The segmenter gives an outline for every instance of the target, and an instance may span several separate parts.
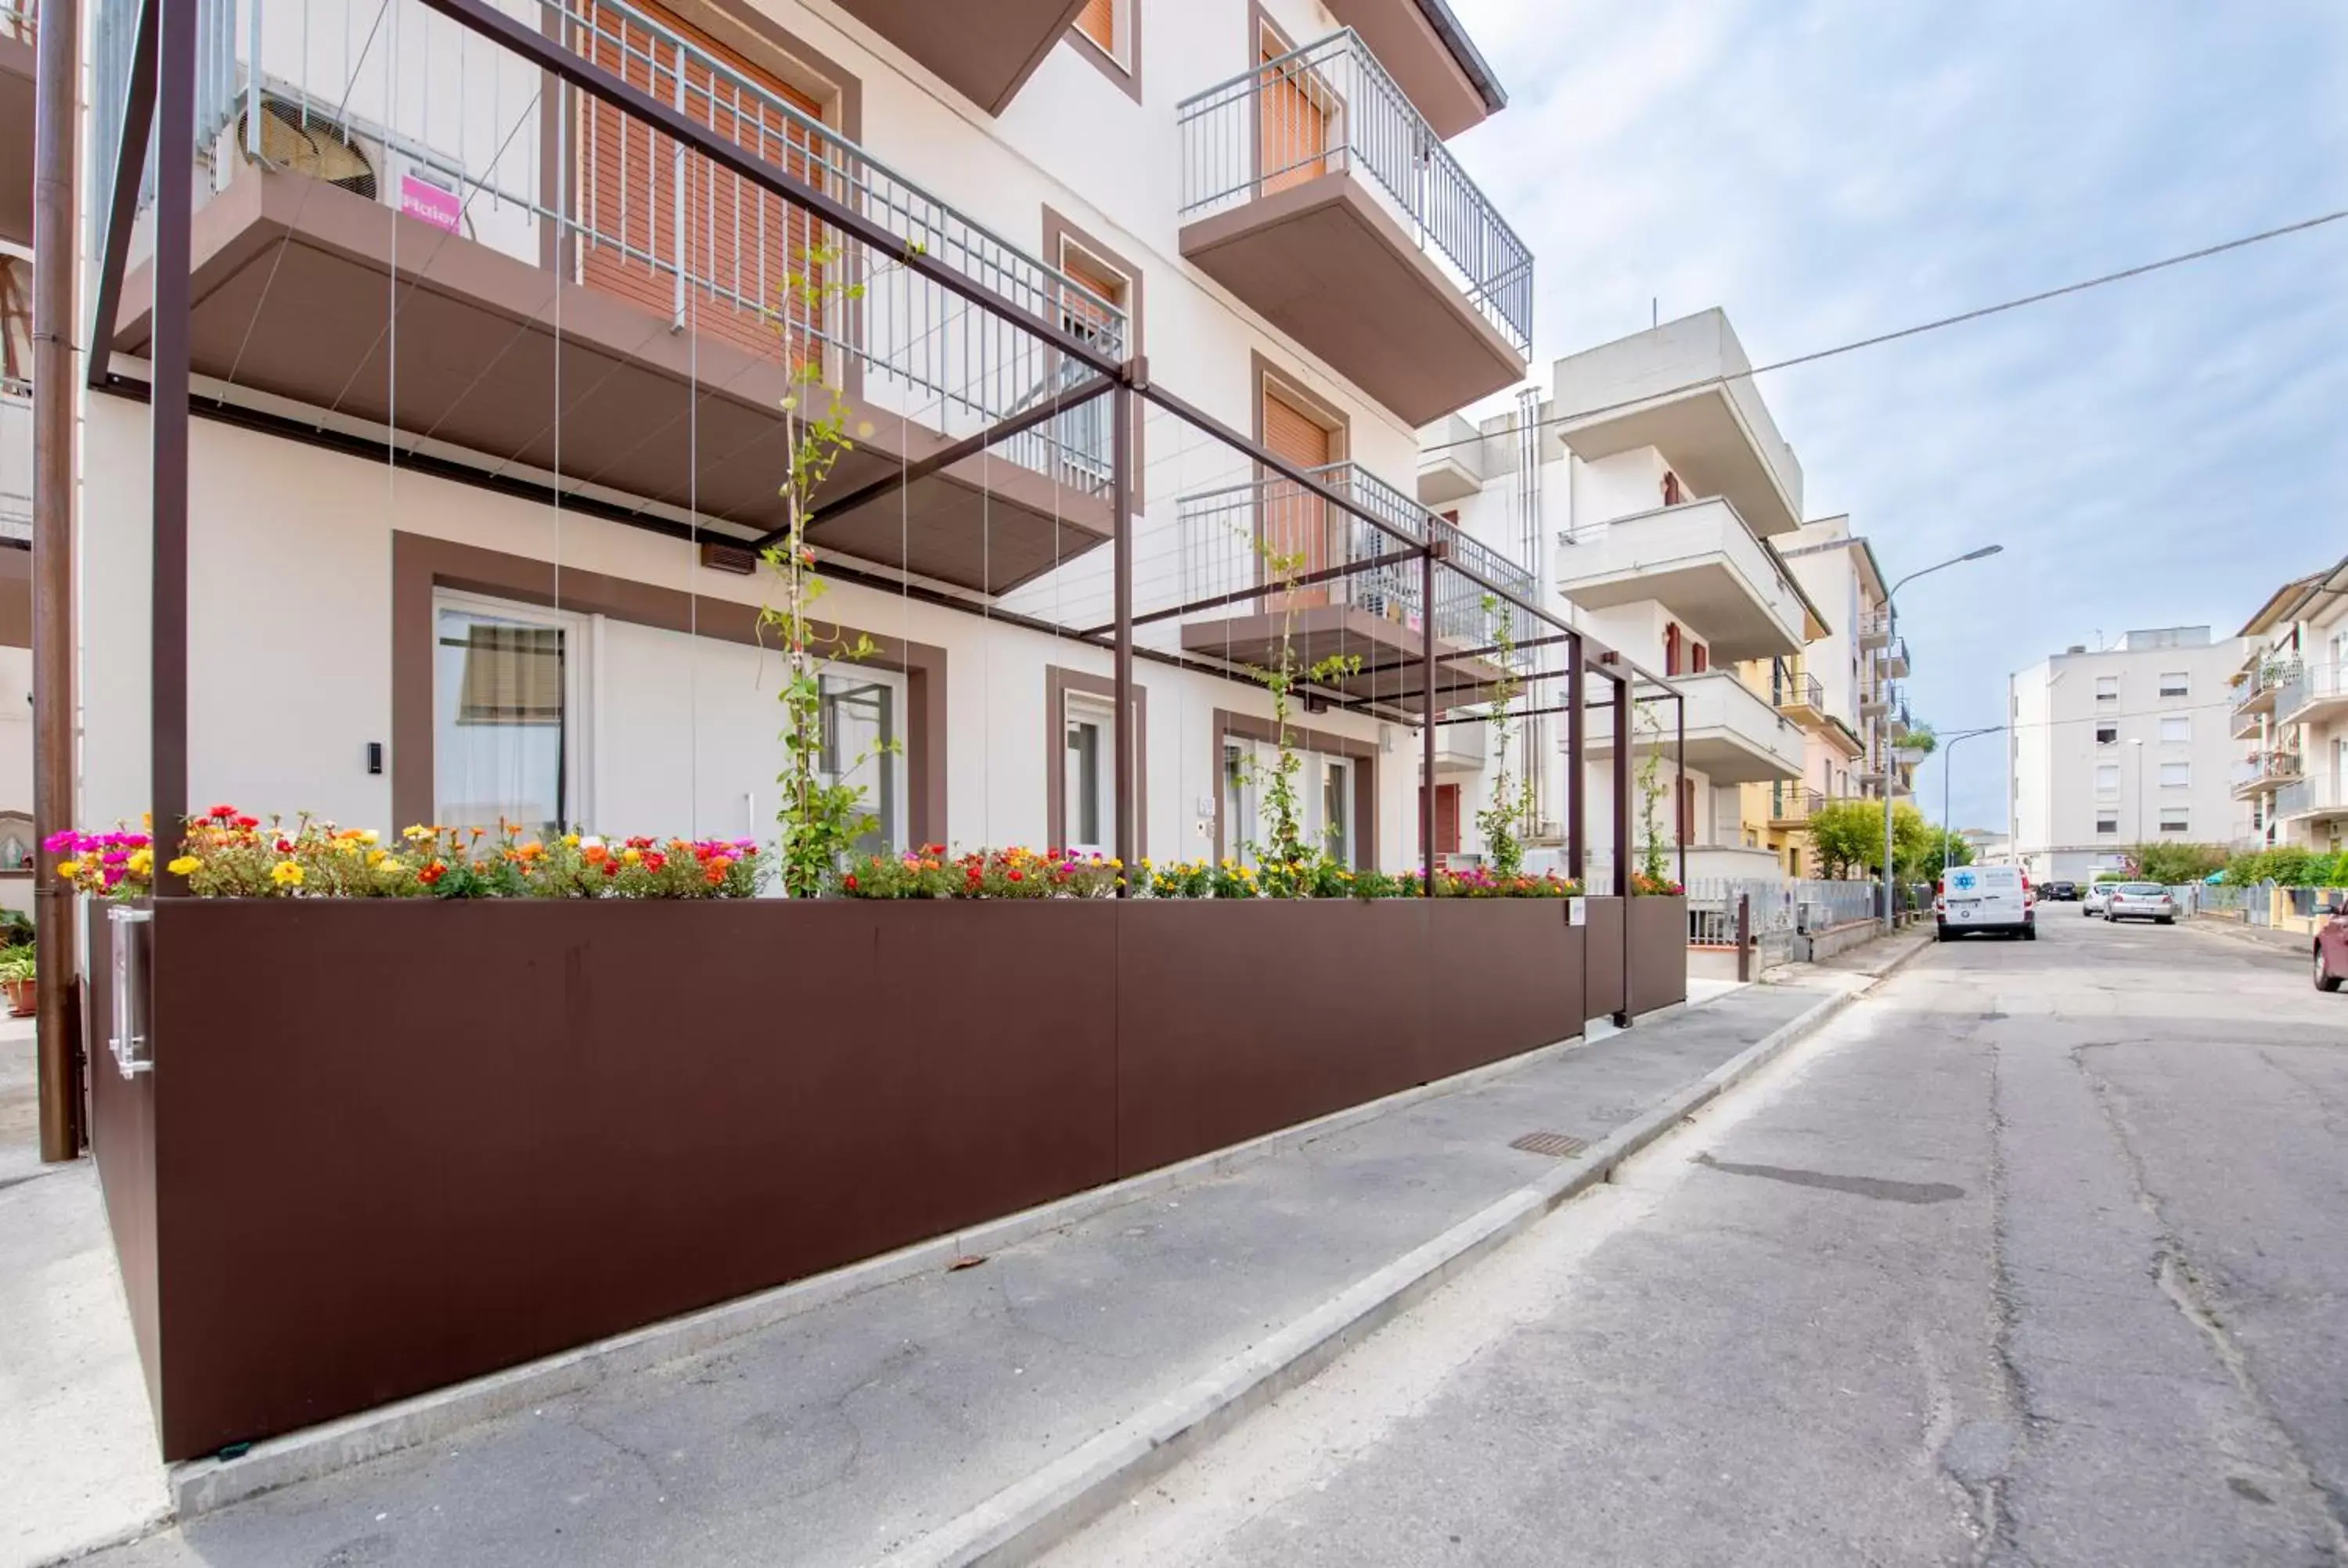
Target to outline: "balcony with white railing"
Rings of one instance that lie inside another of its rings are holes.
[[[2279,785],[2275,793],[2271,815],[2274,820],[2287,822],[2299,822],[2348,817],[2348,793],[2338,775],[2309,774]]]
[[[2280,691],[2299,682],[2303,670],[2300,660],[2268,655],[2254,661],[2237,689],[2232,710],[2232,739],[2250,739],[2260,734],[2263,719],[2277,713],[2277,700]]]
[[[0,0],[0,241],[24,246],[32,243],[32,183],[36,83],[36,0]]]
[[[1800,780],[1805,767],[1802,732],[1731,671],[1715,671],[1673,680],[1684,702],[1685,766],[1716,784]],[[1634,760],[1657,753],[1669,763],[1679,743],[1677,723],[1668,702],[1647,705],[1661,725],[1642,734],[1633,748]],[[1596,715],[1587,750],[1591,757],[1612,755],[1613,746],[1609,718]]]
[[[2275,790],[2300,778],[2303,771],[2301,753],[2289,750],[2263,750],[2254,752],[2235,765],[2232,771],[2232,793],[2236,798],[2249,798]]]
[[[1424,425],[1523,378],[1531,343],[1532,253],[1471,180],[1383,65],[1350,29],[1308,45],[1183,101],[1179,111],[1183,177],[1179,247],[1184,257],[1411,425]]]
[[[1715,660],[1728,661],[1796,655],[1807,643],[1815,625],[1805,600],[1772,552],[1756,538],[1734,505],[1723,497],[1712,497],[1580,528],[1564,534],[1556,559],[1559,590],[1584,610],[1604,610],[1643,601],[1663,603],[1709,645]]]
[[[551,84],[520,57],[407,0],[364,12],[342,0],[201,0],[197,135],[203,193],[193,231],[192,350],[197,374],[461,449],[494,469],[559,477],[562,486],[767,529],[782,520],[788,437],[776,410],[810,369],[841,392],[845,426],[859,436],[817,498],[847,494],[1090,378],[1033,334],[976,308],[914,266],[949,269],[1118,356],[1128,340],[1125,312],[873,159],[820,118],[813,100],[626,0],[500,1],[584,57],[892,237],[869,245],[586,94]],[[822,521],[814,544],[971,588],[1001,592],[1109,537],[1107,409],[1097,402],[1019,434],[912,487]],[[98,166],[109,165],[134,4],[98,0]],[[153,282],[137,235],[112,346],[136,357],[147,353]]]
[[[1269,477],[1183,496],[1178,505],[1182,601],[1228,600],[1214,615],[1186,619],[1179,630],[1182,648],[1237,664],[1270,668],[1283,635],[1300,669],[1331,655],[1361,657],[1361,671],[1337,685],[1367,702],[1399,693],[1398,706],[1416,708],[1424,602],[1421,562],[1411,558],[1368,565],[1431,538],[1445,545],[1447,562],[1474,575],[1437,571],[1433,630],[1442,667],[1439,707],[1476,702],[1502,671],[1491,651],[1505,636],[1529,641],[1538,630],[1517,619],[1476,578],[1531,602],[1537,592],[1531,575],[1509,558],[1434,515],[1392,486],[1349,462],[1310,470],[1318,481],[1385,521],[1406,536],[1402,539],[1285,478]]]

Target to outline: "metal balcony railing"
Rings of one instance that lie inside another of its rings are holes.
[[[1505,335],[1519,354],[1530,354],[1534,271],[1530,251],[1471,180],[1378,60],[1349,27],[1183,100],[1178,110],[1183,168],[1181,218],[1188,223],[1330,173],[1349,171],[1392,207],[1420,249],[1436,258],[1476,310]]]
[[[1781,711],[1803,706],[1814,712],[1822,712],[1825,706],[1822,682],[1815,676],[1797,669],[1788,669],[1783,661],[1776,661],[1772,668],[1772,705]]]
[[[1370,523],[1326,502],[1286,478],[1274,477],[1187,495],[1178,503],[1185,599],[1206,598],[1267,582],[1269,553],[1278,553],[1302,561],[1296,576],[1392,554],[1406,547]],[[1531,601],[1537,588],[1527,569],[1428,511],[1406,494],[1352,463],[1340,463],[1308,470],[1317,480],[1404,531],[1413,541],[1442,540],[1453,562]],[[1348,604],[1399,623],[1416,626],[1421,610],[1421,563],[1409,559],[1314,584],[1299,591],[1299,600]],[[1498,641],[1503,610],[1480,585],[1451,570],[1437,569],[1434,625],[1437,635],[1467,646],[1486,647]],[[1284,600],[1275,586],[1257,602],[1262,610]],[[1537,634],[1529,625],[1513,625],[1512,636],[1520,642]]]
[[[27,44],[36,43],[36,0],[0,0],[0,36],[13,37]]]
[[[341,143],[370,167],[365,192],[403,206],[417,180],[444,194],[447,228],[535,261],[551,228],[576,278],[758,351],[860,367],[862,398],[953,436],[969,434],[1028,408],[1081,378],[1055,351],[901,265],[917,251],[1118,356],[1130,341],[1124,307],[1009,242],[891,169],[765,84],[623,0],[499,0],[505,11],[550,30],[577,53],[887,229],[900,242],[882,251],[828,231],[801,210],[582,94],[568,93],[562,114],[543,114],[545,82],[521,61],[411,0],[200,0],[196,143],[216,187],[225,187],[238,161],[264,159],[269,144]],[[1107,488],[1109,419],[1104,401],[996,447],[997,455],[1100,494]],[[137,0],[98,0],[95,26],[97,168],[110,171],[121,126]],[[825,298],[810,305],[790,284],[793,274],[823,281]],[[151,156],[142,207],[155,189]]]
[[[2338,698],[2348,692],[2348,672],[2341,665],[2326,661],[2294,665],[2287,680],[2277,688],[2273,712],[2278,720],[2285,722],[2312,703]]]
[[[2264,661],[2251,671],[2234,704],[2236,713],[2261,704],[2274,696],[2278,690],[2298,681],[2303,668],[2298,660],[2271,659]]]
[[[1826,798],[1822,792],[1779,781],[1771,784],[1771,820],[1784,822],[1806,821],[1824,805]]]
[[[0,378],[0,540],[30,543],[32,533],[33,417],[29,383],[15,378]]]
[[[1892,618],[1889,610],[1879,610],[1864,613],[1859,618],[1859,630],[1863,636],[1889,636],[1892,623]]]
[[[2233,781],[2236,788],[2284,783],[2300,777],[2302,773],[2302,754],[2294,750],[2255,751],[2233,766]]]

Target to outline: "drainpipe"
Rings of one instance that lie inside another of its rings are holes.
[[[33,591],[34,808],[36,845],[70,825],[74,815],[72,573],[74,395],[77,375],[71,336],[75,320],[75,188],[78,15],[76,0],[39,0],[36,39],[37,88],[35,138],[33,384],[34,421]],[[36,1028],[40,1155],[46,1163],[77,1158],[83,1140],[78,1034],[77,913],[73,890],[56,876],[46,856],[37,856],[34,880],[37,963]]]

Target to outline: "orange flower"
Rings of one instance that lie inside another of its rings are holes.
[[[587,845],[582,852],[582,858],[589,865],[601,864],[609,853],[602,844]]]

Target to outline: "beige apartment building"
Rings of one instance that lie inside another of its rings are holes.
[[[2348,559],[2281,586],[2241,629],[2245,652],[2231,685],[2230,736],[2242,748],[2231,779],[2245,838],[2262,846],[2291,845],[2336,852],[2348,838]]]

